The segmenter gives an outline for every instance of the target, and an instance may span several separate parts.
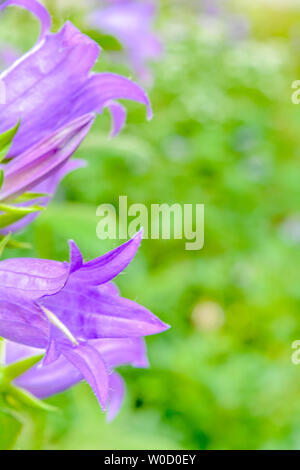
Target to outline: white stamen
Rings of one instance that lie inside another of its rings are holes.
[[[52,324],[56,327],[70,340],[72,344],[76,346],[79,344],[68,328],[63,324],[55,314],[45,307],[44,307],[40,305],[40,307],[43,311],[49,320],[51,324]]]

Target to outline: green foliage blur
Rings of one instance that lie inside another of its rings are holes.
[[[68,238],[75,239],[88,261],[120,243],[98,240],[96,207],[104,202],[118,205],[119,195],[128,195],[128,203],[142,203],[149,207],[153,203],[205,203],[205,245],[202,251],[185,251],[185,240],[145,240],[134,262],[117,281],[122,294],[146,306],[172,327],[168,332],[147,339],[151,368],[147,370],[121,368],[127,386],[126,400],[120,414],[112,424],[107,424],[89,386],[82,384],[48,401],[62,410],[56,413],[39,413],[22,416],[23,428],[15,445],[16,449],[294,449],[300,448],[300,367],[291,363],[292,343],[300,337],[300,107],[291,102],[292,82],[300,78],[300,8],[290,2],[234,1],[226,14],[219,17],[204,15],[198,7],[201,2],[168,1],[163,1],[156,27],[165,45],[165,53],[158,63],[151,65],[155,84],[149,91],[154,110],[154,119],[148,124],[142,107],[128,103],[128,123],[121,135],[114,140],[108,138],[110,122],[108,114],[98,117],[92,130],[75,155],[88,161],[88,166],[66,177],[50,207],[17,239],[33,244],[30,250],[5,250],[5,257],[34,256],[64,260],[68,259]],[[131,77],[131,69],[115,60],[115,42],[86,28],[80,4],[46,1],[54,14],[56,30],[67,17],[102,44],[103,50],[96,69],[116,71]],[[24,51],[33,44],[38,30],[37,22],[26,13],[14,10],[2,18],[0,38]],[[232,17],[241,17],[249,23],[249,32],[242,38],[235,35]]]

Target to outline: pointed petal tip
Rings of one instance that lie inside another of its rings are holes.
[[[171,326],[163,322],[162,321],[162,325],[164,329],[161,331],[163,332],[168,330],[171,329]]]
[[[159,334],[164,332],[170,329],[171,327],[171,326],[165,323],[158,318],[157,319],[157,328],[155,330],[152,334]]]
[[[79,129],[87,126],[91,126],[92,125],[94,121],[96,116],[95,113],[87,113],[77,118],[72,122],[70,124],[70,128],[72,125],[74,130],[78,128]]]
[[[70,273],[71,273],[80,269],[83,264],[83,258],[80,250],[75,241],[74,241],[70,239],[68,242],[70,250]]]
[[[141,241],[143,237],[144,230],[142,226],[141,228],[132,238],[132,240],[136,240],[140,242],[141,242]]]
[[[149,103],[147,107],[147,120],[150,121],[152,120],[154,115],[153,112],[150,102],[149,100]]]

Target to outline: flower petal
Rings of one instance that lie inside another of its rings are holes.
[[[91,340],[91,344],[99,351],[107,364],[113,368],[123,365],[130,365],[137,368],[145,368],[149,367],[145,342],[143,338],[124,338],[110,339],[105,338],[103,339]]]
[[[119,411],[121,407],[124,398],[125,392],[125,385],[123,380],[121,376],[116,373],[112,373],[109,378],[109,393],[108,408],[106,417],[108,422],[111,422],[115,418]]]
[[[83,264],[83,260],[82,255],[78,247],[74,241],[73,240],[69,240],[70,252],[70,274],[75,271],[81,268]]]
[[[120,133],[124,126],[126,119],[126,109],[120,104],[115,102],[111,102],[106,106],[108,107],[112,117],[112,123],[111,137],[115,137],[118,133]]]
[[[43,399],[64,391],[83,380],[83,376],[80,371],[67,360],[64,356],[60,356],[60,358],[53,363],[42,367],[36,366],[24,374],[15,381],[15,384],[25,389],[38,398]]]
[[[70,363],[77,368],[91,387],[95,394],[103,410],[105,410],[107,402],[109,389],[109,385],[108,372],[101,356],[97,350],[88,344],[81,344],[76,347],[62,347],[62,353]]]
[[[43,351],[43,350],[27,346],[21,345],[23,344],[15,343],[10,341],[6,341],[6,345],[5,364],[11,364],[33,356],[36,356],[44,352]]]
[[[82,115],[94,112],[102,113],[103,109],[110,104],[112,100],[121,99],[133,100],[146,105],[148,110],[148,119],[152,116],[151,105],[144,90],[132,81],[115,74],[106,73],[96,74],[90,72],[99,55],[99,45],[83,34],[68,21],[58,33],[46,35],[45,39],[19,60],[14,63],[12,67],[0,75],[0,80],[4,84],[6,92],[6,104],[0,108],[0,134],[12,127],[20,120],[20,127],[14,139],[8,156],[12,158],[18,156],[33,145]],[[119,109],[117,126],[121,125],[120,111]]]
[[[142,229],[130,240],[122,245],[100,257],[83,264],[81,268],[77,272],[72,275],[72,279],[91,285],[98,285],[106,283],[114,278],[128,266],[134,257],[140,245],[142,237]]]
[[[7,164],[2,166],[5,176],[3,185],[0,192],[0,196],[1,200],[15,197],[31,189],[47,178],[56,173],[63,167],[78,147],[88,132],[93,122],[94,118],[94,114],[87,114],[75,120],[71,123],[37,144],[21,155],[19,159],[14,159]]]
[[[90,103],[92,100],[97,107],[96,109],[100,114],[103,110],[103,108],[113,100],[126,99],[135,101],[145,105],[147,108],[147,117],[149,121],[153,115],[151,105],[148,96],[142,88],[133,81],[125,77],[112,73],[105,72],[103,73],[93,74],[86,83],[80,92],[80,102],[83,109],[87,110],[91,108]]]
[[[48,34],[40,44],[32,49],[11,67],[0,75],[0,79],[5,86],[6,92],[6,104],[0,107],[0,133],[12,127],[21,119],[21,123],[17,134],[14,139],[9,155],[11,157],[19,155],[33,145],[82,115],[95,111],[95,105],[91,104],[88,113],[84,112],[77,105],[76,95],[87,80],[91,69],[96,61],[99,54],[99,45],[83,34],[68,21],[59,33],[53,34]]]
[[[49,333],[49,326],[40,309],[29,300],[20,295],[18,291],[6,289],[1,286],[0,291],[0,336],[15,342],[34,347],[38,347],[45,348],[47,345],[47,340]]]
[[[44,297],[38,301],[39,305],[54,313],[62,323],[67,326],[72,335],[76,338],[85,338],[89,339],[106,338],[135,338],[159,333],[168,329],[168,325],[165,324],[148,310],[140,305],[134,302],[116,295],[103,294],[100,290],[95,287],[90,287],[72,279],[72,275],[63,289],[55,295]]]
[[[24,298],[37,299],[44,295],[50,295],[56,293],[64,286],[69,274],[69,268],[67,264],[60,263],[55,261],[30,258],[12,258],[0,262],[0,282],[1,288],[5,290],[8,294],[23,296]]]
[[[39,398],[46,398],[50,396],[63,391],[83,380],[83,376],[78,369],[67,360],[64,356],[60,356],[60,358],[53,363],[43,367],[36,366],[21,376],[15,383],[21,387],[24,388]],[[100,340],[92,341],[91,345],[98,350],[106,364],[110,368],[125,364],[130,364],[135,367],[147,367],[147,361],[145,348],[143,340],[137,339],[124,339],[114,340]],[[10,362],[34,355],[40,354],[41,350],[22,346],[17,344],[8,342],[7,351],[7,356]]]

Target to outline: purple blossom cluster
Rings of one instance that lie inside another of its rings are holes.
[[[132,262],[143,236],[141,232],[117,249],[86,263],[77,245],[70,240],[70,261],[62,263],[50,260],[26,258],[8,259],[0,262],[0,338],[0,351],[5,349],[0,367],[20,372],[10,375],[14,389],[40,400],[65,390],[84,379],[90,384],[103,410],[108,410],[108,418],[112,420],[120,407],[124,393],[123,380],[113,369],[125,363],[137,367],[148,367],[144,337],[162,332],[169,327],[147,309],[130,300],[121,297],[112,280]],[[117,100],[124,99],[136,101],[146,106],[149,120],[152,115],[149,99],[141,87],[127,78],[112,73],[95,73],[91,71],[99,53],[99,46],[68,22],[55,34],[50,32],[51,20],[47,11],[37,0],[8,0],[0,5],[0,12],[12,4],[29,9],[41,22],[40,38],[35,46],[0,75],[0,82],[5,84],[6,102],[0,108],[0,146],[14,128],[12,143],[6,147],[6,153],[0,166],[2,178],[0,193],[0,216],[2,237],[25,227],[39,212],[28,210],[37,204],[40,209],[47,205],[62,178],[68,173],[84,164],[81,160],[70,159],[89,131],[97,113],[101,113],[106,106],[110,111],[113,120],[112,135],[119,134],[125,122],[126,110]],[[15,213],[21,213],[22,217],[11,217]]]

